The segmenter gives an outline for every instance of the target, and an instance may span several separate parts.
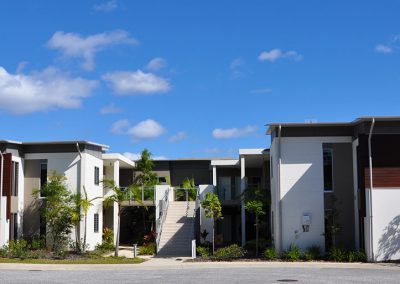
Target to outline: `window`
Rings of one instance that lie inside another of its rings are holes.
[[[333,190],[333,153],[332,149],[323,149],[323,164],[324,184],[324,191],[327,192],[332,192]]]
[[[47,163],[41,163],[40,170],[41,171],[40,176],[40,184],[42,188],[46,183],[47,181]]]
[[[95,185],[99,185],[100,181],[99,176],[99,167],[95,167],[94,172],[94,179]]]
[[[12,182],[12,188],[11,195],[14,196],[18,196],[18,187],[19,169],[19,164],[20,163],[12,161],[12,179],[11,184]]]
[[[158,183],[161,184],[166,184],[167,182],[167,181],[166,177],[158,177]]]
[[[98,233],[99,231],[99,215],[100,214],[96,213],[94,215],[94,233]]]
[[[11,213],[10,220],[10,227],[11,225],[10,232],[10,239],[13,240],[17,240],[18,234],[18,217],[17,213]]]
[[[47,182],[47,163],[41,163],[40,166],[40,185],[42,189]],[[42,191],[40,194],[41,197],[44,197],[45,195]]]

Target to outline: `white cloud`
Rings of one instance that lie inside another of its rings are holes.
[[[129,121],[125,119],[121,119],[123,120],[119,120],[113,123],[111,127],[110,132],[114,134],[125,134],[128,129],[130,125]]]
[[[151,73],[146,73],[138,70],[133,72],[123,71],[118,71],[105,74],[101,77],[110,84],[110,86],[116,94],[123,95],[149,94],[156,93],[163,93],[169,91],[171,88],[170,84],[168,80],[158,76]]]
[[[304,57],[300,54],[295,51],[290,51],[284,52],[280,49],[276,48],[269,51],[262,51],[258,57],[258,60],[263,61],[268,61],[273,62],[279,59],[283,58],[292,59],[298,61],[302,60]]]
[[[107,114],[118,113],[122,112],[122,109],[118,107],[113,103],[110,104],[100,109],[100,113],[103,114]]]
[[[245,61],[241,58],[236,58],[230,63],[229,67],[231,71],[233,76],[236,77],[240,77],[244,75],[244,71],[243,69],[245,66]]]
[[[28,64],[30,62],[26,61],[21,61],[18,65],[16,71],[17,74],[23,73],[23,71]]]
[[[176,134],[172,136],[167,140],[170,142],[177,142],[187,139],[188,136],[186,132],[182,131],[181,131]]]
[[[387,45],[382,44],[378,44],[375,48],[375,51],[379,53],[387,54],[392,53],[393,50],[392,47],[391,47]]]
[[[151,71],[157,71],[165,67],[166,67],[167,63],[166,60],[160,57],[156,57],[149,61],[149,62],[145,68]]]
[[[224,129],[218,128],[213,130],[212,134],[214,138],[219,139],[229,139],[233,138],[240,137],[248,136],[253,134],[257,131],[258,127],[256,126],[247,126],[243,128],[236,128]]]
[[[94,5],[93,8],[96,12],[110,12],[116,10],[118,8],[118,4],[116,0],[112,0],[110,1]]]
[[[132,135],[136,140],[145,139],[149,139],[156,138],[162,135],[165,131],[164,127],[159,123],[157,121],[150,119],[148,119],[143,121],[128,129],[128,134]]]
[[[256,89],[249,91],[253,94],[262,94],[271,93],[272,91],[272,89],[268,88],[262,88],[260,89]]]
[[[140,159],[141,155],[140,153],[124,152],[123,155],[127,158],[131,160],[136,161]],[[153,155],[152,160],[165,160],[168,158],[164,156],[154,156]]]
[[[62,56],[66,58],[76,58],[83,59],[82,68],[86,70],[93,70],[94,66],[94,58],[96,53],[109,46],[121,44],[138,44],[137,40],[129,36],[128,32],[121,30],[117,30],[115,31],[107,32],[91,35],[84,37],[75,33],[67,33],[60,31],[55,32],[46,45],[48,48],[60,50]]]
[[[97,81],[84,79],[80,77],[71,77],[69,74],[62,72],[56,68],[50,67],[40,71],[33,72],[29,74],[12,74],[7,72],[4,68],[0,66],[0,109],[16,114],[20,114],[59,108],[77,108],[81,106],[82,99],[91,95],[94,90],[98,85]]]

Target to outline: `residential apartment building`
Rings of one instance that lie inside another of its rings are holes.
[[[397,147],[400,141],[400,117],[363,117],[352,122],[338,123],[273,123],[268,126],[267,134],[271,136],[270,149],[240,149],[237,158],[201,158],[154,161],[154,170],[158,177],[158,186],[142,189],[141,197],[129,198],[123,205],[127,213],[121,218],[121,241],[132,245],[134,233],[142,226],[143,233],[156,230],[158,251],[161,255],[190,255],[190,241],[194,238],[200,240],[199,233],[205,230],[211,232],[213,222],[206,217],[198,202],[209,192],[217,193],[221,202],[224,219],[217,222],[216,231],[216,243],[221,246],[233,243],[244,245],[255,238],[254,217],[246,213],[244,197],[246,191],[256,188],[264,192],[271,201],[263,220],[267,227],[260,235],[278,250],[283,251],[293,244],[305,249],[316,244],[326,252],[333,246],[364,250],[371,261],[387,260],[400,258],[400,173],[400,152]],[[110,193],[103,189],[101,179],[113,179],[120,188],[130,186],[139,173],[134,162],[119,154],[104,153],[109,149],[105,145],[84,141],[44,142],[20,142],[0,140],[1,162],[0,245],[5,244],[9,239],[44,234],[45,229],[41,223],[38,201],[32,197],[32,190],[41,187],[47,180],[47,176],[54,170],[65,175],[71,193],[86,190],[90,198],[103,197]],[[88,244],[92,250],[101,241],[102,229],[107,227],[115,230],[117,222],[117,205],[105,209],[100,198],[90,209],[88,216]],[[196,187],[196,196],[191,196],[183,186],[184,178],[194,179]],[[147,214],[140,210],[145,205]],[[205,239],[211,241],[211,234]]]

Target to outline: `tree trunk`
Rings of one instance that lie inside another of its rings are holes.
[[[87,213],[85,213],[84,216],[84,239],[83,248],[83,252],[87,251],[86,250],[86,243],[87,227]]]
[[[215,249],[215,222],[213,219],[213,223],[212,236],[212,251],[214,255]]]
[[[259,242],[258,238],[259,236],[258,218],[258,214],[256,214],[256,257],[258,256]]]
[[[119,255],[119,250],[120,234],[120,215],[121,207],[118,203],[118,217],[117,234],[116,239],[115,256],[118,257]]]

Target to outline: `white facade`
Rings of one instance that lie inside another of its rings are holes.
[[[296,245],[303,249],[316,245],[320,247],[324,250],[325,245],[324,230],[324,193],[323,170],[323,143],[336,143],[351,142],[351,137],[287,137],[279,138],[277,137],[273,139],[271,147],[271,179],[272,215],[273,233],[275,248],[280,251],[285,250],[292,244]],[[305,218],[310,218],[311,221],[308,232],[303,231],[303,223]]]

